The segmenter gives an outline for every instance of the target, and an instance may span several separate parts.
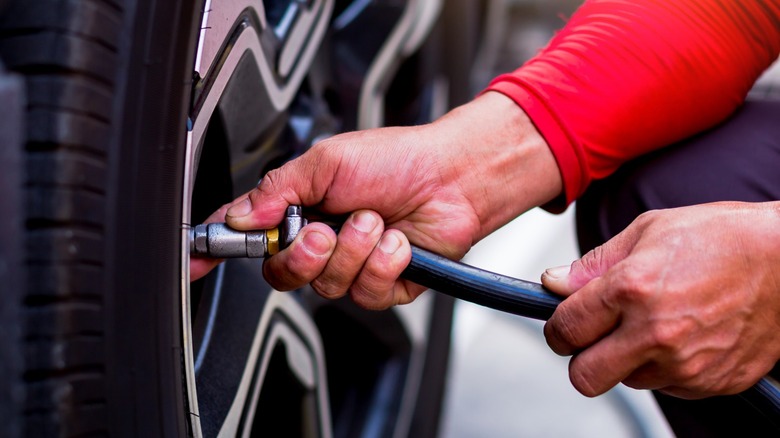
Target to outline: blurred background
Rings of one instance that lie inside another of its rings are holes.
[[[542,323],[488,309],[467,302],[458,302],[456,306],[449,386],[447,390],[441,430],[441,437],[597,437],[668,437],[673,436],[650,393],[620,386],[600,397],[586,398],[575,391],[568,380],[568,358],[556,356],[546,345],[542,332]],[[466,258],[466,262],[495,272],[535,281],[547,267],[568,264],[578,256],[574,227],[574,205],[562,215],[552,215],[538,209],[528,212],[475,246]]]
[[[604,395],[592,399],[582,396],[573,389],[568,379],[568,358],[558,357],[547,348],[542,332],[543,323],[495,311],[459,301],[456,305],[451,367],[441,427],[441,437],[595,437],[669,437],[673,434],[649,392],[635,390],[621,385]],[[474,94],[484,88],[493,77],[515,69],[541,49],[582,2],[577,0],[489,0],[484,26],[486,34],[472,72]],[[528,212],[475,246],[467,256],[465,262],[495,272],[537,282],[545,268],[569,264],[578,257],[574,223],[575,202],[563,215],[553,215],[538,209]],[[780,63],[776,62],[758,81],[750,93],[751,97],[780,98]]]
[[[484,308],[465,302],[457,302],[450,375],[441,427],[441,437],[591,437],[598,436],[621,437],[662,437],[673,436],[650,393],[619,387],[600,397],[589,399],[576,392],[568,381],[568,358],[557,357],[546,345],[542,332],[542,323]],[[496,75],[513,70],[537,52],[565,22],[581,2],[574,0],[490,0],[486,11],[485,40],[479,50],[472,74],[474,93],[478,92]],[[538,209],[530,211],[481,242],[467,255],[465,262],[496,272],[537,282],[545,268],[568,264],[578,257],[574,225],[574,205],[561,215],[553,215]]]

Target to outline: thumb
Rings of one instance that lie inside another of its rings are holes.
[[[283,219],[284,213],[288,205],[300,204],[293,199],[289,202],[282,196],[273,191],[261,188],[268,179],[265,178],[259,182],[257,187],[245,195],[237,198],[227,210],[225,216],[225,222],[231,227],[238,230],[266,229],[271,228],[279,224]]]
[[[603,275],[613,266],[628,256],[635,244],[634,234],[626,230],[600,246],[595,248],[587,253],[581,258],[575,261],[570,265],[551,268],[545,270],[541,277],[542,284],[551,291],[560,295],[569,296],[584,286],[590,281]]]
[[[283,219],[286,209],[290,205],[312,205],[320,203],[332,181],[334,173],[328,163],[319,163],[319,168],[311,164],[318,160],[312,159],[311,151],[277,169],[272,170],[262,178],[257,187],[244,196],[235,200],[226,213],[225,219],[229,226],[239,230],[266,229],[278,225]]]

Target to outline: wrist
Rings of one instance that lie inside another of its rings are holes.
[[[476,237],[475,242],[494,231],[529,209],[547,203],[560,195],[563,187],[561,175],[556,161],[548,145],[524,111],[508,97],[496,92],[486,92],[467,104],[455,109],[434,124],[447,140],[448,155],[454,162],[449,167],[454,172],[452,176],[474,208],[481,225],[480,235]]]

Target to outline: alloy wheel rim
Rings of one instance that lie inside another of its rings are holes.
[[[260,260],[239,260],[222,264],[211,277],[209,291],[195,298],[189,282],[189,259],[186,238],[183,234],[181,282],[185,380],[193,436],[251,435],[265,378],[270,371],[295,376],[291,384],[313,395],[317,424],[302,432],[309,436],[330,436],[331,429],[323,344],[311,316],[293,296],[252,287],[233,288],[224,284],[238,279],[263,285]],[[270,161],[300,153],[309,145],[305,140],[334,132],[330,113],[320,107],[327,105],[321,98],[306,101],[300,115],[290,109],[296,97],[315,59],[316,53],[331,20],[334,2],[326,0],[305,2],[294,0],[259,1],[243,0],[213,3],[206,0],[195,66],[195,81],[186,152],[182,223],[192,223],[197,176],[201,169],[202,154],[208,153],[213,134],[224,141],[243,143],[258,132],[242,133],[218,115],[231,111],[230,105],[222,105],[225,99],[236,99],[234,106],[256,108],[253,120],[260,120],[261,128],[278,133],[281,128],[272,122],[280,114],[289,112],[286,127],[299,137],[295,150],[275,151],[266,144],[257,145],[248,152],[245,144],[239,146],[246,161],[268,166]],[[394,311],[412,345],[406,372],[411,376],[404,381],[403,397],[409,400],[419,382],[415,377],[422,367],[425,333],[432,304],[428,297],[421,297],[415,305]],[[383,45],[383,56],[369,66],[367,85],[360,91],[361,101],[376,99],[382,92],[376,88],[385,79],[377,71],[391,72],[392,54],[402,57],[402,52],[414,47],[402,45],[404,33],[412,35],[417,27],[431,24],[410,19],[419,8],[413,0],[405,9],[394,31],[394,43]],[[230,332],[217,321],[226,314],[245,319],[244,328],[240,331],[245,360],[229,379],[208,372],[214,362],[210,357],[212,346],[224,346],[218,330]],[[246,88],[232,83],[254,74],[255,92],[250,100],[241,100],[241,94],[230,90]],[[357,125],[381,123],[375,114],[360,114]],[[401,423],[408,425],[411,420],[411,411],[397,412]],[[257,156],[269,153],[278,157],[263,161]],[[296,53],[284,50],[288,40]],[[272,114],[257,114],[272,108]],[[224,398],[228,399],[215,404],[212,400]],[[355,1],[355,8],[366,2]],[[236,124],[248,125],[244,119]]]
[[[270,107],[280,113],[290,106],[325,31],[333,1],[317,0],[307,6],[298,2],[275,2],[276,9],[285,9],[281,22],[271,23],[266,15],[267,6],[254,1],[206,2],[196,56],[194,93],[188,126],[182,223],[191,223],[193,196],[201,155],[207,140],[208,128],[219,111],[220,103],[241,66],[250,65],[260,73],[262,87]],[[260,388],[252,382],[262,382],[273,351],[260,351],[263,345],[285,345],[291,369],[308,388],[318,394],[319,424],[323,424],[322,436],[329,436],[327,404],[323,371],[312,364],[322,364],[322,350],[313,328],[294,301],[281,294],[268,295],[265,304],[260,300],[255,303],[264,313],[252,315],[241,314],[255,320],[256,330],[246,330],[253,334],[240,375],[232,379],[233,389],[227,412],[218,413],[219,421],[211,422],[199,396],[199,390],[204,399],[208,389],[203,382],[214,378],[206,377],[198,378],[198,374],[206,372],[208,347],[214,339],[219,313],[218,305],[228,267],[224,264],[217,269],[211,300],[213,304],[206,309],[205,329],[198,349],[193,329],[199,318],[194,312],[189,277],[189,260],[186,248],[182,248],[182,313],[186,388],[192,427],[194,436],[221,434],[220,435],[250,434]],[[266,47],[263,40],[277,43],[276,60]],[[293,328],[277,321],[298,321]],[[257,268],[257,262],[245,261],[251,267]],[[260,337],[266,334],[273,336],[265,341]]]

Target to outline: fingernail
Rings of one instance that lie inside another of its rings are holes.
[[[400,247],[402,243],[398,236],[392,233],[383,236],[379,244],[379,249],[388,254],[394,254]]]
[[[557,280],[566,277],[569,273],[570,269],[570,265],[561,266],[550,268],[545,270],[545,274],[552,280]]]
[[[228,216],[237,218],[238,217],[242,217],[248,215],[252,210],[252,205],[250,200],[247,198],[238,204],[234,205],[228,209],[227,214]]]
[[[367,233],[373,230],[377,225],[377,221],[376,216],[372,214],[367,212],[359,212],[354,215],[352,222],[355,229],[362,232]]]
[[[317,231],[308,231],[303,238],[303,243],[305,248],[315,255],[319,256],[327,254],[330,250],[330,241],[324,234]]]

